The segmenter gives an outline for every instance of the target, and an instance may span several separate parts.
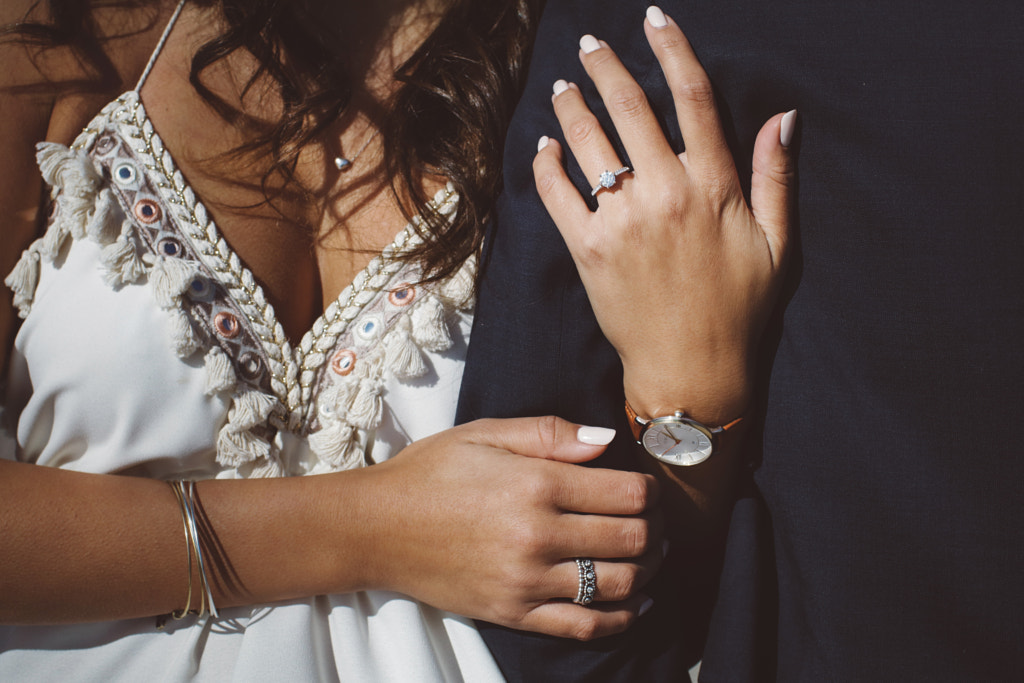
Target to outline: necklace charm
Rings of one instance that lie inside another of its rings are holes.
[[[372,141],[376,138],[380,131],[378,129],[372,133],[358,150],[351,158],[342,156],[336,156],[334,159],[334,164],[339,171],[344,171],[351,167],[359,157],[367,148]]]

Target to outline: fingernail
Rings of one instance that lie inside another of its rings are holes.
[[[783,116],[780,127],[780,142],[783,147],[789,147],[792,141],[794,134],[797,115],[797,110],[795,109],[788,112]]]
[[[549,136],[541,136],[538,141],[537,150],[539,152],[545,148],[548,144],[549,140]]]
[[[612,441],[616,433],[614,429],[600,427],[586,426],[582,426],[578,429],[577,436],[578,441],[590,445],[607,445]]]
[[[584,53],[589,54],[596,50],[601,48],[601,43],[592,35],[588,34],[581,37],[579,44]]]
[[[568,89],[568,83],[563,79],[558,79],[553,85],[553,92],[554,96],[557,96],[564,92]]]
[[[657,28],[662,28],[668,25],[666,16],[660,8],[652,5],[647,8],[646,16],[652,27]]]
[[[648,597],[640,606],[637,613],[637,616],[640,617],[644,616],[653,606],[654,602],[652,598]]]

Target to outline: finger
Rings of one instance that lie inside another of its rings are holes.
[[[571,253],[575,255],[578,251],[581,239],[590,229],[593,214],[564,170],[561,145],[556,141],[545,137],[540,139],[538,153],[534,160],[533,168],[536,186],[541,200],[563,237]]]
[[[642,89],[606,42],[597,40],[594,36],[585,35],[580,41],[582,63],[598,90],[619,136],[634,167],[641,175],[648,173],[653,175],[677,168],[680,162],[668,142]]]
[[[555,636],[585,641],[618,633],[625,631],[651,602],[647,596],[639,594],[620,602],[596,603],[586,607],[563,601],[550,601],[537,606],[525,615],[521,621],[519,628]]]
[[[555,548],[564,548],[563,560],[579,557],[588,557],[598,559],[615,559],[640,558],[653,551],[660,551],[663,525],[661,514],[653,514],[629,516],[615,516],[596,514],[566,514],[559,517]]]
[[[792,144],[797,118],[796,109],[784,114],[776,115],[765,124],[759,133],[754,148],[751,193],[751,207],[756,221],[763,230],[771,252],[774,265],[778,268],[784,263],[793,215],[796,183],[796,167],[795,150]]]
[[[648,9],[645,32],[664,73],[675,103],[677,117],[685,146],[687,164],[692,173],[710,174],[715,181],[736,176],[732,158],[722,130],[711,83],[685,36],[676,24],[655,6]]]
[[[555,112],[560,124],[568,146],[592,188],[597,187],[601,174],[605,171],[615,172],[622,167],[622,163],[603,130],[598,120],[587,106],[577,86],[560,80],[555,83],[553,99]],[[597,193],[598,200],[623,186],[631,174],[626,173],[618,176],[614,185]]]
[[[593,560],[593,568],[596,591],[594,599],[600,602],[616,602],[625,600],[636,594],[652,579],[661,563],[662,557],[661,550],[657,548],[634,560]],[[579,597],[579,581],[580,567],[574,559],[559,563],[552,568],[549,573],[551,597],[560,597],[572,600]]]
[[[570,463],[584,462],[597,457],[614,438],[615,430],[605,428],[577,425],[553,416],[494,419],[481,419],[458,428],[467,433],[470,441],[479,445],[492,447],[527,456]]]
[[[578,538],[590,538],[589,534],[597,531],[586,527],[589,519],[607,519],[613,521],[626,521],[618,517],[603,518],[599,515],[639,515],[652,509],[657,503],[660,491],[658,481],[651,475],[634,472],[597,468],[564,467],[553,470],[555,478],[551,482],[553,504],[563,511],[581,513],[567,518],[577,525],[569,534]],[[632,553],[618,552],[607,552],[597,553],[595,549],[578,545],[567,555],[596,554],[602,557],[614,557],[633,556],[640,554],[645,548]],[[592,522],[595,526],[600,522]]]

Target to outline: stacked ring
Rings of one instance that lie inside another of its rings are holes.
[[[592,559],[586,558],[576,558],[576,562],[578,569],[578,590],[577,595],[573,602],[580,605],[587,606],[594,601],[596,593],[596,570]]]

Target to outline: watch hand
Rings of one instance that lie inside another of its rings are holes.
[[[666,431],[669,435],[675,442],[677,446],[682,440],[674,433],[670,427],[666,425]]]

